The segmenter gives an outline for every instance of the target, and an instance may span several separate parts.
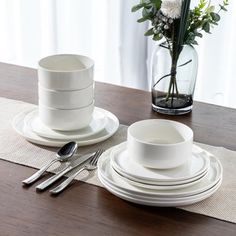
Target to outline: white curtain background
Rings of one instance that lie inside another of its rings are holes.
[[[150,56],[155,43],[143,36],[148,26],[146,22],[141,24],[136,22],[141,13],[131,13],[131,7],[140,1],[138,0],[0,0],[0,61],[20,65],[37,68],[37,63],[40,58],[53,54],[68,53],[83,54],[92,57],[95,61],[95,79],[99,81],[148,90],[150,86],[149,70],[150,66]],[[236,64],[236,27],[234,27],[236,16],[233,12],[236,7],[236,1],[231,0],[228,13],[222,13],[222,19],[219,26],[213,29],[211,35],[205,35],[199,42],[200,46],[195,47],[199,54],[199,71],[194,99],[200,101],[236,108],[236,94],[234,90],[236,86],[235,72]],[[215,0],[211,2],[216,4],[221,0]],[[199,1],[193,0],[192,4]]]

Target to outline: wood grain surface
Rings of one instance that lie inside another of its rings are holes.
[[[34,188],[36,184],[28,188],[22,188],[21,181],[36,171],[32,168],[26,167],[0,160],[0,236],[13,236],[18,235],[22,236],[55,235],[126,235],[197,235],[236,235],[236,225],[208,217],[173,208],[158,208],[141,206],[124,201],[114,196],[104,189],[77,181],[68,190],[56,197],[52,197],[48,192],[36,193]],[[96,83],[95,95],[96,105],[111,111],[119,118],[121,123],[128,125],[138,120],[152,118],[165,118],[179,121],[188,125],[194,129],[195,140],[203,143],[226,147],[236,151],[236,110],[202,103],[195,102],[193,112],[187,115],[177,117],[158,115],[151,110],[151,100],[149,92],[100,83]],[[0,96],[37,104],[37,75],[36,70],[17,66],[0,63]]]

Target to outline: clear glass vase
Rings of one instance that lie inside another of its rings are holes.
[[[173,115],[179,115],[187,113],[192,110],[193,100],[193,96],[194,92],[198,66],[198,57],[195,48],[189,45],[183,45],[182,49],[175,61],[173,58],[173,56],[169,47],[166,43],[161,43],[163,44],[159,44],[154,53],[152,59],[152,106],[154,111],[161,113]]]

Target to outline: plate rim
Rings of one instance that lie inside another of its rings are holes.
[[[24,124],[33,132],[39,136],[45,138],[49,139],[53,139],[61,141],[76,139],[85,138],[96,134],[102,131],[105,127],[107,122],[107,118],[104,114],[104,112],[100,112],[102,111],[99,108],[95,107],[94,110],[103,114],[104,116],[104,125],[103,123],[102,128],[100,127],[96,132],[83,135],[79,135],[79,133],[76,138],[76,135],[71,135],[71,137],[69,136],[64,139],[62,137],[58,138],[54,137],[47,135],[49,136],[43,136],[46,135],[40,132],[36,131],[32,125],[33,119],[33,117],[35,121],[35,118],[39,118],[39,116],[34,115],[38,113],[38,109],[37,108],[31,111],[27,114],[25,116],[24,120]],[[31,116],[31,120],[30,118]]]
[[[51,147],[60,147],[64,145],[64,144],[68,142],[68,140],[64,141],[58,140],[49,139],[41,137],[34,133],[34,135],[40,137],[40,141],[34,138],[28,136],[30,135],[26,135],[24,131],[22,126],[23,126],[24,119],[20,118],[23,117],[29,112],[37,108],[33,107],[35,108],[29,108],[22,111],[15,116],[12,121],[12,126],[15,131],[21,136],[25,138],[28,141],[32,143],[44,146]],[[81,146],[86,146],[98,143],[104,141],[112,136],[116,133],[119,128],[120,122],[119,124],[119,119],[111,112],[105,109],[98,107],[97,107],[105,112],[106,116],[112,120],[114,124],[110,132],[105,135],[98,138],[87,140],[80,141],[78,140],[73,140],[75,141]],[[105,127],[105,128],[108,127],[109,121],[108,121]],[[19,124],[20,122],[21,124],[21,129],[18,128]]]
[[[113,180],[113,181],[103,174],[101,170],[102,170],[101,165],[102,167],[102,162],[107,161],[105,160],[109,159],[109,152],[111,152],[112,147],[102,154],[103,155],[99,158],[98,165],[98,173],[100,173],[103,177],[105,179],[117,188],[124,189],[126,192],[127,190],[134,193],[135,195],[137,192],[137,191],[133,189],[133,190],[128,189],[125,187],[121,186]],[[167,197],[173,196],[177,196],[192,195],[196,194],[197,191],[197,194],[199,190],[194,190],[193,193],[189,194],[189,192],[175,193],[161,193],[155,192],[151,193],[145,192],[140,192],[141,194],[149,196],[169,196]],[[223,178],[223,170],[222,166],[220,162],[216,157],[212,155],[212,159],[213,157],[217,163],[219,167],[219,173],[218,178],[207,188],[210,188],[216,184],[219,180],[221,178]],[[201,193],[202,192],[206,191],[206,187],[200,189]],[[166,191],[164,190],[150,190],[153,191]]]
[[[114,195],[124,200],[138,204],[145,205],[160,207],[173,207],[189,205],[202,201],[214,194],[220,187],[222,183],[223,179],[222,177],[211,189],[204,193],[199,193],[202,195],[198,195],[194,197],[196,198],[185,199],[185,200],[182,199],[178,201],[174,200],[165,201],[167,200],[156,200],[155,202],[155,199],[151,200],[147,200],[133,197],[129,197],[116,191],[112,188],[108,186],[107,187],[106,180],[104,184],[104,181],[100,175],[98,173],[98,177],[101,182],[103,185],[107,190],[108,191]],[[194,196],[189,196],[192,197]]]
[[[193,181],[194,180],[201,176],[204,172],[208,170],[210,165],[210,159],[208,153],[206,152],[201,148],[201,150],[203,150],[206,156],[207,157],[201,157],[204,159],[205,165],[204,167],[203,167],[195,173],[192,177],[186,178],[186,176],[180,178],[172,179],[161,179],[157,180],[151,177],[151,178],[146,177],[144,178],[139,178],[141,177],[136,175],[130,174],[128,173],[121,168],[119,166],[115,161],[114,158],[114,152],[118,150],[119,148],[122,149],[122,148],[124,149],[119,152],[123,152],[127,150],[128,149],[121,147],[127,145],[127,141],[126,141],[114,146],[114,148],[111,152],[111,157],[112,165],[119,173],[132,180],[135,181],[147,184],[156,184],[166,182],[164,183],[181,184]],[[192,145],[195,146],[198,148],[200,148],[198,145],[194,144]]]
[[[147,184],[135,181],[128,178],[124,176],[123,176],[115,170],[114,170],[119,176],[121,178],[125,180],[132,185],[142,188],[147,189],[150,187],[149,189],[156,190],[171,190],[185,188],[193,185],[199,182],[205,178],[207,177],[207,171],[206,171],[200,176],[195,180],[193,180],[189,182],[181,184],[163,185],[165,184],[159,185],[155,184]]]

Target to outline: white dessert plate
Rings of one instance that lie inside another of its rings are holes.
[[[16,116],[13,120],[12,125],[16,132],[22,136],[27,140],[33,143],[46,146],[55,147],[60,147],[64,145],[64,144],[68,142],[68,140],[60,140],[45,138],[40,136],[35,133],[28,127],[24,125],[24,121],[27,114],[33,110],[35,110],[35,108],[33,109],[27,110],[22,112]],[[95,108],[100,110],[99,111],[103,113],[107,120],[106,124],[103,130],[96,134],[87,137],[73,140],[75,141],[81,146],[91,145],[105,140],[112,136],[118,129],[119,127],[119,121],[117,117],[115,115],[108,111],[101,108]]]
[[[130,194],[134,194],[136,196],[145,197],[143,196],[157,198],[155,197],[168,198],[177,198],[189,196],[201,193],[208,190],[218,183],[222,176],[223,171],[222,167],[220,163],[214,156],[210,155],[210,166],[206,178],[204,178],[199,182],[191,186],[185,188],[179,189],[162,190],[146,189],[132,185],[119,176],[114,170],[111,165],[110,156],[112,150],[109,150],[102,154],[103,155],[99,158],[98,165],[98,172],[102,178],[108,182],[112,186]]]
[[[106,189],[113,194],[122,199],[128,201],[138,204],[160,207],[173,207],[189,205],[199,202],[209,197],[215,193],[219,188],[221,186],[222,180],[221,178],[218,183],[214,186],[208,190],[199,194],[183,198],[177,199],[167,199],[169,200],[157,198],[149,199],[131,195],[133,194],[125,193],[123,192],[111,185],[99,174],[98,173],[98,177]]]
[[[71,131],[59,131],[51,129],[42,123],[42,122],[39,117],[38,110],[39,109],[36,109],[31,112],[30,112],[25,116],[24,123],[27,128],[27,129],[31,130],[37,134],[38,135],[47,138],[58,140],[64,140],[62,141],[69,140],[78,139],[88,137],[97,133],[104,129],[105,125],[106,125],[107,119],[105,116],[104,112],[100,109],[99,108],[95,108],[93,114],[92,120],[89,125],[88,127],[79,130]]]
[[[129,156],[126,147],[126,141],[114,147],[111,152],[111,159],[113,168],[119,173],[123,176],[131,180],[142,183],[146,184],[163,185],[174,185],[188,183],[198,179],[208,170],[210,161],[209,160],[209,156],[206,152],[195,145],[193,145],[192,158],[185,164],[181,166],[175,168],[167,169],[155,169],[147,168],[136,162]]]

